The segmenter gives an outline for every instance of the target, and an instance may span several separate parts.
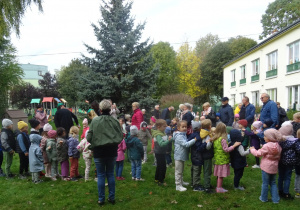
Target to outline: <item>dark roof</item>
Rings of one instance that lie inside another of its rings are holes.
[[[6,112],[9,117],[13,119],[20,118],[26,118],[28,117],[24,112],[23,110],[7,110]]]
[[[272,35],[268,38],[264,40],[258,44],[241,54],[232,60],[226,63],[223,67],[224,68],[235,61],[255,50],[266,44],[274,39],[300,24],[300,19],[298,19],[298,20],[284,28],[280,31]]]

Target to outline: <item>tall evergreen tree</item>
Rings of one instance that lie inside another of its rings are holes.
[[[99,26],[92,24],[96,36],[100,46],[100,50],[86,44],[87,50],[93,57],[83,56],[85,64],[91,69],[88,75],[83,77],[79,80],[84,84],[80,95],[82,100],[87,100],[91,101],[95,100],[99,101],[104,98],[109,98],[121,108],[129,109],[132,102],[137,101],[144,107],[148,107],[153,105],[156,101],[151,97],[155,92],[155,83],[159,68],[155,66],[152,56],[149,52],[153,44],[149,44],[149,38],[145,41],[140,41],[146,23],[139,24],[134,28],[134,19],[130,14],[133,2],[125,3],[121,0],[111,0],[107,2],[105,0],[100,9],[102,19],[98,22]]]

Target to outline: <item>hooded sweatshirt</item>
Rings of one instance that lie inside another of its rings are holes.
[[[126,145],[129,151],[130,160],[141,160],[144,155],[144,152],[142,144],[139,139],[135,136],[130,136],[130,137],[126,139]]]
[[[174,158],[175,160],[184,161],[188,160],[189,147],[191,147],[194,143],[195,145],[196,140],[194,139],[190,140],[192,141],[187,141],[187,137],[185,132],[180,132],[178,131],[173,133],[173,137],[175,142],[174,145],[175,146],[174,153]]]
[[[29,160],[30,172],[34,173],[35,172],[39,172],[43,170],[44,169],[43,164],[43,157],[42,152],[39,146],[40,143],[42,138],[40,135],[36,134],[31,134],[30,137],[31,144],[29,150]]]
[[[266,142],[268,143],[264,144],[262,148],[258,150],[252,149],[250,150],[253,155],[257,157],[262,157],[260,166],[261,170],[262,170],[269,174],[276,174],[278,171],[278,163],[280,159],[281,155],[282,148],[280,146],[278,142]]]
[[[152,139],[152,137],[148,129],[144,130],[141,128],[140,129],[138,132],[138,137],[140,140],[143,146],[147,146],[148,144],[148,140],[151,139]]]
[[[47,138],[47,143],[46,150],[49,161],[49,162],[53,161],[57,161],[58,160],[57,156],[57,152],[56,141],[55,139],[49,138],[48,140]]]
[[[208,160],[213,158],[214,157],[214,153],[212,145],[214,144],[212,142],[208,142],[206,145],[206,149],[203,151],[202,152],[202,156],[203,160]],[[200,138],[202,139],[202,143],[207,143],[205,142],[211,138],[211,131],[205,130],[206,129],[201,129],[200,132]]]
[[[154,141],[154,153],[157,154],[166,154],[168,146],[167,148],[167,146],[171,141],[168,140],[168,136],[166,134],[159,130],[153,130],[152,134]]]
[[[279,143],[282,149],[281,157],[280,160],[280,164],[287,165],[291,166],[300,165],[300,140],[297,138],[292,137],[294,136],[286,136],[286,140]]]

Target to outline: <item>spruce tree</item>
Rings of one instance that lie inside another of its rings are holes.
[[[87,50],[92,56],[83,56],[84,63],[90,68],[88,75],[79,79],[82,83],[81,87],[83,88],[80,94],[81,99],[91,101],[95,100],[99,101],[105,98],[111,99],[120,108],[124,108],[128,111],[131,107],[131,103],[136,101],[140,103],[142,107],[148,108],[154,104],[155,100],[151,97],[155,92],[156,87],[155,83],[159,69],[155,64],[150,52],[152,43],[149,44],[149,38],[144,41],[140,40],[146,23],[138,24],[135,28],[134,23],[135,19],[130,14],[133,2],[125,3],[121,0],[111,0],[107,2],[105,0],[100,8],[101,14],[101,18],[98,22],[99,26],[92,24],[95,34],[100,45],[98,49],[86,44]]]

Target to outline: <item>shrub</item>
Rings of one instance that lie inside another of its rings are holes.
[[[298,112],[299,112],[299,111],[291,109],[290,108],[287,112],[287,116],[289,120],[293,120],[293,115]]]

